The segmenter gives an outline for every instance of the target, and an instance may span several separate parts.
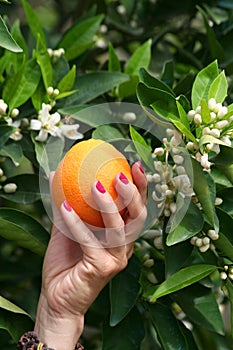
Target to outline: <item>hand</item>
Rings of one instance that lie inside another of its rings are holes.
[[[115,187],[118,194],[127,208],[127,214],[123,220],[111,197],[107,192],[101,193],[95,183],[92,188],[92,194],[97,206],[101,211],[103,220],[106,228],[105,232],[108,245],[103,246],[90,229],[82,222],[78,216],[69,206],[66,202],[61,206],[60,213],[75,241],[64,235],[54,224],[44,263],[42,277],[42,287],[36,321],[35,330],[41,340],[49,346],[57,350],[62,349],[72,350],[81,334],[83,329],[84,315],[99,293],[112,277],[126,267],[127,263],[133,252],[134,241],[140,233],[147,215],[146,207],[147,181],[141,167],[141,162],[136,162],[132,168],[133,184],[124,179],[118,175],[115,180]]]

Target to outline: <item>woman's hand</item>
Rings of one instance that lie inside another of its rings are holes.
[[[127,263],[133,252],[134,241],[140,233],[146,218],[146,207],[147,181],[140,162],[136,162],[132,168],[133,184],[126,179],[122,173],[115,178],[115,188],[122,201],[127,208],[127,213],[123,220],[110,195],[102,188],[99,182],[95,183],[92,188],[92,195],[101,213],[105,226],[105,238],[107,243],[103,245],[89,228],[83,223],[75,212],[68,205],[65,201],[61,207],[60,214],[74,239],[67,238],[56,226],[56,218],[44,262],[42,280],[42,287],[36,321],[35,330],[41,340],[49,346],[58,350],[62,349],[73,350],[82,332],[84,323],[84,315],[99,293],[112,277],[126,267]]]

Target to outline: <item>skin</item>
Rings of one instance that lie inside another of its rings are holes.
[[[35,326],[35,331],[41,341],[56,350],[73,350],[83,330],[85,313],[103,288],[114,276],[127,266],[128,260],[133,253],[134,241],[139,235],[145,221],[147,213],[146,209],[147,183],[146,177],[142,170],[140,162],[136,162],[132,167],[133,185],[131,182],[125,183],[120,179],[120,173],[115,179],[115,187],[118,194],[127,208],[127,214],[123,219],[119,213],[111,197],[107,192],[103,193],[99,192],[95,183],[92,188],[92,195],[101,212],[106,229],[106,236],[111,245],[103,247],[100,242],[72,209],[62,205],[59,214],[76,241],[61,233],[56,226],[56,220],[52,230],[51,237],[44,260],[42,275],[42,287],[38,307]]]

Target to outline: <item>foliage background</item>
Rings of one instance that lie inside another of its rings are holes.
[[[65,95],[61,100],[56,100],[56,110],[63,110],[67,115],[82,105],[120,101],[138,103],[136,88],[139,81],[139,68],[143,67],[175,89],[176,95],[183,94],[190,99],[192,84],[198,72],[216,59],[220,68],[225,70],[228,84],[227,104],[232,104],[233,49],[231,44],[233,39],[233,1],[214,0],[206,1],[185,0],[180,5],[172,0],[129,0],[113,1],[109,0],[87,1],[29,1],[39,20],[37,27],[30,22],[30,9],[25,1],[14,1],[10,4],[0,3],[0,12],[12,32],[13,37],[24,50],[26,60],[35,56],[41,70],[33,70],[32,89],[36,80],[40,85],[32,99],[30,94],[17,104],[14,100],[18,90],[16,74],[24,59],[21,53],[16,54],[1,48],[0,55],[0,97],[4,95],[11,109],[17,107],[20,111],[20,120],[26,117],[34,118],[41,108],[41,103],[49,100],[46,90],[51,85],[55,87],[74,65],[76,66],[74,85],[65,84],[62,92],[66,93],[78,89],[74,93]],[[15,348],[15,341],[20,334],[32,327],[32,322],[27,315],[5,303],[5,298],[23,309],[34,319],[40,289],[41,269],[44,251],[49,236],[50,224],[40,199],[38,181],[38,160],[40,148],[25,127],[25,135],[19,142],[20,148],[9,151],[9,155],[0,165],[10,182],[17,182],[18,189],[14,195],[0,192],[0,293],[4,299],[0,299],[0,346],[2,350]],[[139,291],[138,279],[143,286],[141,254],[135,254],[127,271],[114,280],[110,287],[111,291],[117,291],[114,300],[114,292],[110,301],[108,285],[88,313],[86,319],[86,328],[82,340],[86,348],[91,350],[104,349],[119,349],[118,339],[122,339],[124,349],[141,349],[145,350],[166,349],[209,349],[216,350],[232,348],[232,316],[224,314],[224,328],[219,320],[216,310],[207,305],[201,316],[192,313],[191,318],[195,326],[194,336],[178,321],[181,311],[178,306],[180,295],[176,295],[176,309],[171,312],[172,299],[165,297],[162,303],[156,303],[147,308],[145,297],[136,301]],[[187,297],[194,300],[193,295],[203,297],[209,287],[215,296],[222,283],[215,274],[211,281],[206,277],[201,287],[195,284],[187,290]],[[81,40],[80,30],[75,55],[69,48],[74,38],[64,40],[66,31],[79,21],[88,19],[92,19]],[[233,240],[228,237],[227,245],[231,253],[215,256],[207,253],[204,258],[204,263],[223,267],[225,263],[230,266],[233,262],[231,249]],[[53,65],[53,78],[49,77],[48,58],[45,53],[45,44],[50,48],[64,47],[67,55]],[[232,219],[232,186],[227,179],[221,177],[216,181],[218,190],[228,189],[226,213]],[[153,248],[153,256],[156,262],[155,272],[161,282],[164,278],[163,273],[164,266],[160,251]],[[1,122],[0,131],[1,156],[5,156],[3,145],[17,144],[7,139],[14,129],[9,129],[5,140],[6,130]],[[117,289],[120,283],[130,289],[131,300],[126,300],[123,292]],[[112,324],[122,320],[115,328],[108,326],[110,303],[115,311],[112,315]],[[218,303],[228,312],[230,307],[227,297]],[[214,317],[212,329],[208,324],[203,313]],[[130,58],[138,48],[139,55],[129,63]],[[19,239],[24,233],[28,242],[28,246]],[[188,249],[185,242],[177,254]],[[38,248],[31,249],[35,241],[39,240]],[[129,312],[129,319],[122,316],[125,311]],[[188,303],[186,312],[190,321],[189,308]],[[13,165],[20,160],[20,167]],[[128,335],[125,340],[122,334]],[[228,285],[233,283],[228,279]],[[231,228],[231,221],[227,228]]]

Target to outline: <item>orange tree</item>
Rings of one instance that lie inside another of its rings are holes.
[[[141,158],[146,170],[148,181],[148,220],[135,245],[134,254],[126,269],[114,278],[98,297],[86,315],[86,325],[82,341],[88,349],[149,349],[231,349],[233,333],[233,244],[232,229],[233,160],[232,142],[233,124],[232,85],[233,64],[231,43],[233,38],[232,15],[232,1],[186,1],[180,8],[172,0],[160,1],[145,0],[97,1],[56,1],[38,4],[24,0],[10,4],[7,0],[2,0],[0,4],[0,132],[0,270],[1,291],[0,302],[0,349],[14,349],[19,336],[25,331],[32,328],[40,289],[41,267],[51,228],[47,183],[50,170],[54,169],[72,142],[93,137],[113,142],[132,162]]]

